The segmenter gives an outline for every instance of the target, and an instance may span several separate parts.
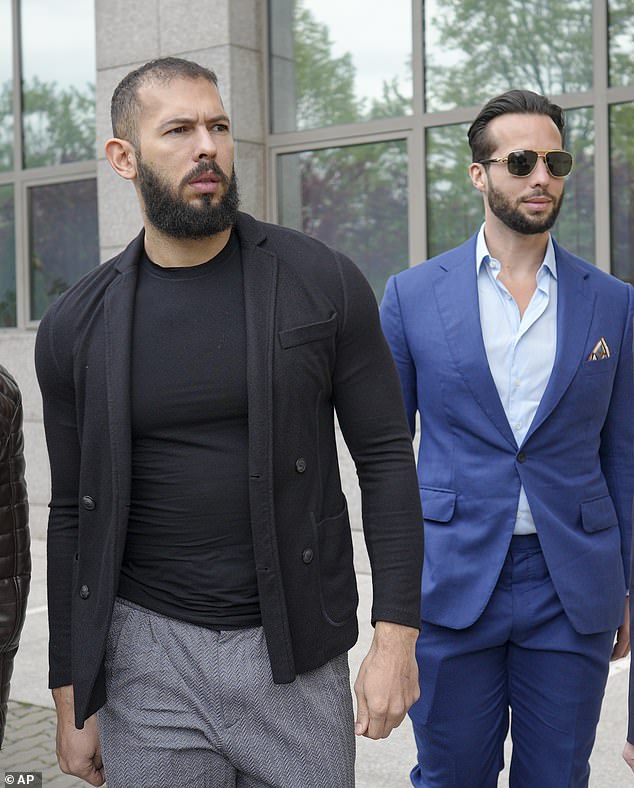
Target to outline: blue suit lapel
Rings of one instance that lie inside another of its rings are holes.
[[[524,441],[524,444],[553,411],[571,382],[582,361],[587,344],[587,339],[594,311],[595,295],[587,286],[587,274],[576,265],[572,256],[555,243],[555,249],[557,264],[557,348],[552,373],[537,411]]]
[[[450,351],[456,365],[477,402],[502,435],[513,447],[517,445],[502,405],[490,370],[482,336],[477,288],[475,258],[475,236],[449,257],[446,264],[441,263],[441,269],[435,283],[435,294]]]

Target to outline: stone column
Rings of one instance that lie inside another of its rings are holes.
[[[236,170],[239,180],[242,208],[260,218],[265,218],[265,113],[263,0],[135,0],[97,0],[96,7],[98,192],[101,260],[105,260],[122,249],[142,226],[134,188],[113,173],[103,154],[104,141],[111,135],[109,112],[110,99],[115,86],[126,73],[153,58],[170,55],[191,59],[214,70],[218,76],[221,95],[231,118],[236,146]]]

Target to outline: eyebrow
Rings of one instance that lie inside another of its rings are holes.
[[[158,129],[161,130],[173,126],[194,124],[197,122],[196,118],[189,116],[182,116],[171,118],[159,124]],[[228,115],[221,114],[212,117],[206,120],[206,124],[213,124],[222,121],[226,122],[228,124],[230,123]]]

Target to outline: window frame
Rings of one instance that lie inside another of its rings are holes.
[[[270,119],[270,91],[269,2],[263,4],[263,25],[265,45],[265,96],[267,116],[267,168],[266,215],[272,222],[278,222],[277,157],[287,153],[398,139],[407,139],[409,199],[408,203],[410,266],[427,259],[428,239],[426,201],[427,171],[426,132],[428,128],[472,122],[481,106],[462,107],[446,111],[426,112],[424,105],[425,68],[424,51],[424,0],[411,0],[412,24],[413,95],[411,115],[330,127],[272,134]],[[593,111],[595,127],[594,153],[595,163],[594,189],[595,257],[599,268],[611,272],[609,111],[612,105],[634,101],[634,85],[609,87],[609,31],[608,4],[603,0],[592,0],[592,60],[593,88],[586,91],[551,96],[565,111],[587,107]],[[466,239],[456,239],[456,245]]]
[[[12,16],[12,63],[13,97],[13,169],[0,172],[0,186],[12,185],[14,190],[15,256],[14,264],[16,269],[16,326],[0,327],[1,331],[11,331],[37,328],[39,321],[31,318],[30,311],[31,296],[30,289],[30,270],[28,190],[36,186],[60,184],[97,177],[97,159],[25,169],[23,165],[22,119],[21,7],[21,0],[10,0],[10,12]]]

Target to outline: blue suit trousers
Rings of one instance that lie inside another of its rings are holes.
[[[494,788],[504,764],[503,752],[511,715],[512,757],[510,771],[510,788],[586,788],[589,776],[589,758],[595,738],[615,634],[613,630],[582,636],[572,628],[554,588],[536,535],[513,537],[501,575],[483,615],[470,627],[459,631],[423,622],[417,645],[421,698],[410,710],[418,751],[418,762],[411,774],[412,785],[422,788]]]

